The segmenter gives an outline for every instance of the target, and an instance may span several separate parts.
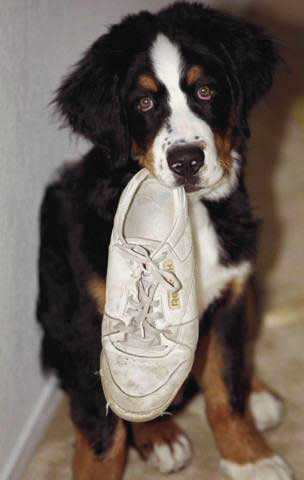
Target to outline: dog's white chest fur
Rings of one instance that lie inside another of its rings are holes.
[[[198,199],[193,199],[189,196],[189,213],[191,222],[193,238],[196,270],[196,281],[199,311],[200,317],[206,309],[215,299],[219,297],[224,288],[235,278],[241,279],[249,275],[251,268],[250,262],[245,261],[237,265],[229,266],[220,265],[220,257],[221,249],[217,235],[206,208]]]

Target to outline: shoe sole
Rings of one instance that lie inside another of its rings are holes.
[[[132,412],[124,409],[115,402],[111,393],[111,383],[106,379],[113,378],[104,354],[102,352],[101,357],[101,367],[100,371],[103,389],[106,400],[107,398],[107,403],[113,412],[121,418],[130,422],[135,422],[137,423],[150,421],[162,415],[166,415],[165,411],[171,404],[189,375],[192,369],[193,362],[189,362],[190,366],[186,372],[183,381],[179,385],[173,392],[169,399],[157,408],[147,413]]]

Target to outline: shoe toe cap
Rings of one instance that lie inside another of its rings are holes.
[[[173,354],[171,359],[165,358],[153,358],[133,357],[123,354],[116,354],[115,358],[110,354],[103,352],[101,364],[101,377],[105,395],[113,411],[125,419],[134,421],[138,418],[151,419],[161,414],[173,400],[183,382],[188,374],[192,364],[192,359],[187,352],[176,349],[180,351]]]

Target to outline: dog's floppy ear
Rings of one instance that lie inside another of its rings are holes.
[[[278,63],[281,61],[276,43],[272,37],[266,33],[262,27],[250,23],[238,18],[231,18],[231,22],[226,22],[226,37],[220,43],[221,49],[229,63],[233,78],[234,89],[237,93],[236,118],[239,129],[245,137],[250,137],[250,131],[247,120],[249,112],[252,108],[268,91],[272,85],[274,76]]]
[[[248,112],[264,94],[266,94],[272,85],[275,71],[280,59],[276,43],[272,37],[266,33],[262,27],[246,22],[239,20],[239,29],[236,30],[231,37],[231,47],[228,52],[234,60],[243,92],[244,102],[244,107]]]
[[[96,145],[101,145],[109,149],[116,165],[125,163],[129,153],[129,144],[127,124],[120,94],[120,70],[117,66],[115,55],[111,50],[111,33],[99,38],[83,56],[81,60],[76,64],[73,70],[64,80],[57,92],[54,102],[65,121],[75,133],[82,135]]]

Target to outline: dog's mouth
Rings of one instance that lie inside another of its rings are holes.
[[[175,186],[183,186],[185,190],[188,194],[199,192],[210,192],[212,191],[221,185],[226,179],[226,174],[227,173],[223,172],[219,179],[212,183],[204,183],[192,181],[185,179],[178,181],[177,185]]]
[[[187,183],[186,183],[182,186],[184,186],[186,193],[192,193],[200,191],[202,187],[200,187],[200,186]]]
[[[173,186],[183,186],[186,192],[187,193],[191,193],[196,192],[202,189],[202,186],[198,179],[192,178],[181,178],[175,180],[175,185]]]

